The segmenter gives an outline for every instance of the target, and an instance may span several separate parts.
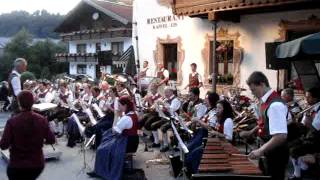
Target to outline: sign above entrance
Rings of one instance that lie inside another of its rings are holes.
[[[178,25],[177,21],[184,20],[184,17],[182,16],[170,15],[166,15],[168,16],[162,16],[150,18],[147,18],[147,23],[148,25],[152,25],[153,29],[164,29],[173,27],[177,27]]]

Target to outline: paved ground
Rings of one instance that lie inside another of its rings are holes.
[[[66,147],[66,137],[58,138],[58,144],[54,146],[63,152],[60,160],[54,160],[46,162],[46,166],[44,170],[39,179],[40,180],[83,180],[90,179],[85,173],[91,170],[94,164],[95,152],[91,150],[87,150],[85,154],[86,166],[84,164],[84,155],[79,145],[73,148]],[[147,179],[152,180],[168,180],[175,179],[170,176],[170,168],[168,164],[162,165],[149,163],[147,168],[146,161],[159,158],[167,158],[162,156],[158,150],[156,150],[153,152],[144,152],[144,144],[141,143],[134,159],[134,168],[140,168],[144,169]],[[2,159],[0,159],[0,180],[7,180],[6,173],[6,162]],[[4,126],[6,121],[9,116],[9,113],[0,113],[0,128]]]

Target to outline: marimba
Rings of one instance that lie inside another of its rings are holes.
[[[192,179],[216,179],[220,180],[225,179],[238,179],[236,180],[243,179],[269,179],[270,177],[262,175],[262,172],[253,162],[249,161],[247,155],[242,155],[238,149],[230,144],[230,143],[220,139],[214,138],[209,138],[204,149],[203,155],[200,164],[198,173],[192,175]]]

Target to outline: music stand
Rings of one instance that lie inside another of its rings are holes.
[[[179,134],[178,133],[176,128],[173,122],[171,120],[171,126],[173,130],[175,137],[177,138],[180,151],[181,155],[181,159],[183,166],[179,175],[177,176],[182,176],[184,180],[185,180],[189,179],[187,177],[187,173],[186,175],[187,170],[185,162],[185,155],[190,152],[189,151],[188,149],[182,140]]]

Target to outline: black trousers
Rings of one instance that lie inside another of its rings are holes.
[[[7,169],[7,173],[9,180],[33,180],[37,179],[39,175],[40,175],[44,168],[45,167],[37,168],[14,168],[8,167]]]
[[[289,158],[289,150],[287,144],[277,147],[271,151],[264,155],[266,156],[265,161],[267,168],[267,172],[265,172],[273,178],[270,179],[275,180],[284,180],[285,178],[285,174]]]

